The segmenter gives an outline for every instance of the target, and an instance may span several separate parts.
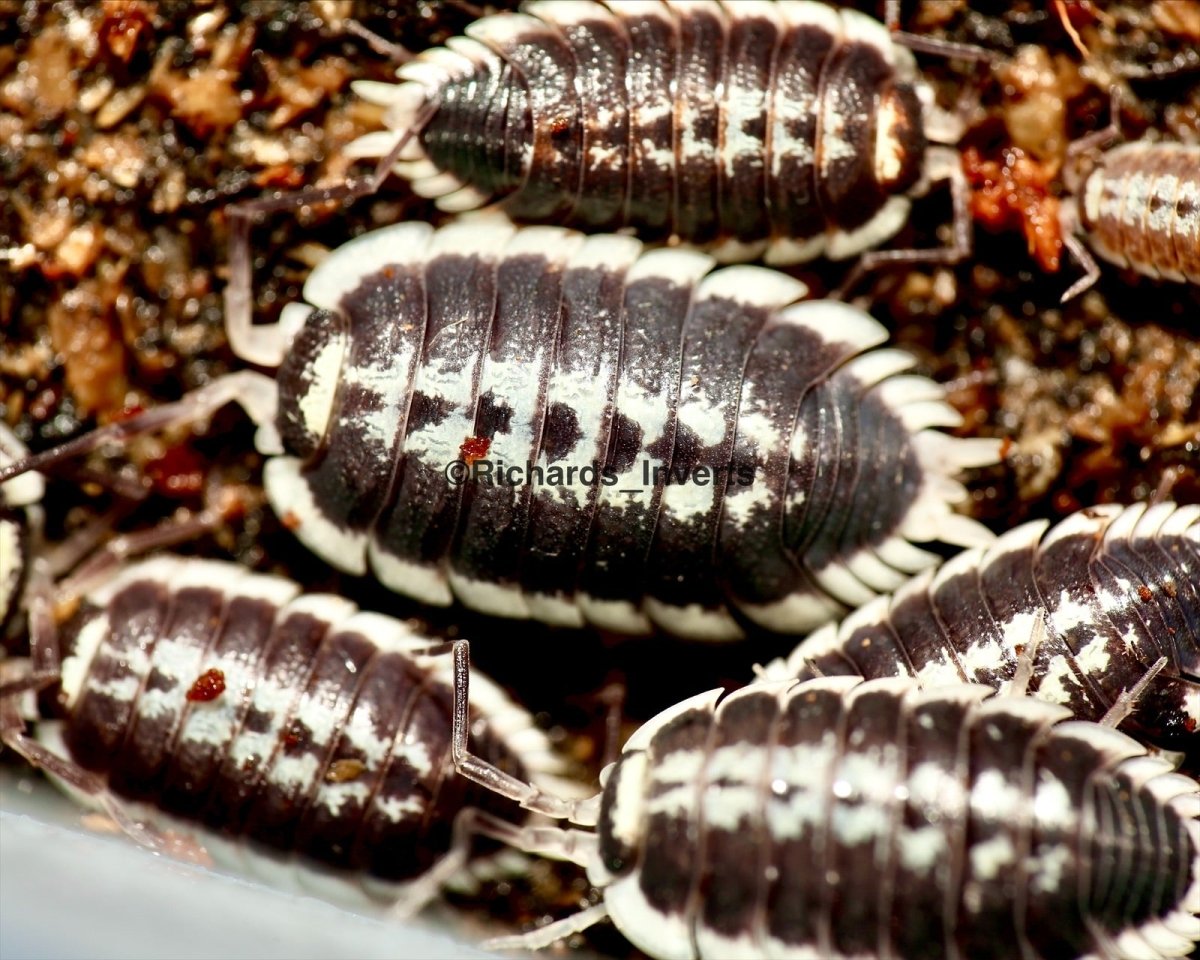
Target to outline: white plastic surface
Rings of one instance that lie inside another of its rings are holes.
[[[335,958],[484,958],[493,956],[461,943],[429,921],[402,924],[345,910],[315,899],[287,894],[210,870],[158,857],[120,837],[89,832],[80,825],[80,809],[44,782],[3,768],[0,772],[0,957],[6,960],[136,958],[221,958],[225,960],[295,960]],[[447,909],[448,923],[462,920]]]

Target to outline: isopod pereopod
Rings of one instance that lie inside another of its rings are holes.
[[[722,699],[719,689],[679,703],[640,727],[602,778],[603,792],[585,801],[563,801],[494,771],[458,746],[460,770],[525,805],[574,824],[559,833],[525,831],[524,848],[575,861],[603,892],[603,902],[566,919],[492,946],[538,948],[608,917],[639,949],[660,960],[705,958],[1186,957],[1200,938],[1200,787],[1131,739],[1099,724],[1068,720],[1069,710],[1027,697],[998,697],[981,685],[962,684],[925,690],[905,678],[867,681],[830,676],[804,682],[760,681]],[[465,696],[466,651],[459,649],[458,696]]]
[[[513,226],[494,218],[433,230],[425,224],[402,224],[369,233],[339,248],[311,273],[304,289],[310,305],[290,305],[277,326],[229,327],[236,352],[279,365],[276,381],[252,372],[233,374],[179,403],[81,440],[50,457],[96,445],[104,437],[200,416],[236,398],[262,426],[259,449],[274,454],[263,475],[268,497],[285,524],[326,561],[350,573],[372,571],[390,588],[432,604],[462,603],[488,613],[576,626],[589,622],[629,635],[657,626],[681,636],[717,640],[743,634],[733,611],[771,630],[806,630],[899,584],[936,560],[910,541],[991,542],[987,530],[950,510],[965,494],[955,478],[963,468],[996,461],[998,442],[953,438],[934,428],[961,422],[933,381],[903,373],[915,360],[900,350],[875,348],[887,335],[866,313],[839,302],[799,302],[804,286],[777,271],[741,266],[712,271],[713,259],[691,250],[644,250],[633,238]],[[485,444],[490,468],[516,467],[513,483],[479,476],[476,452]]]

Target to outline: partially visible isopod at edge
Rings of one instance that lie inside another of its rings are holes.
[[[44,493],[44,480],[38,473],[27,473],[0,485],[0,639],[5,638],[14,627],[21,607],[21,600],[29,575],[35,530],[38,525],[34,516]],[[4,423],[0,422],[0,467],[24,460],[28,455],[26,448]]]
[[[1200,506],[1163,503],[1088,507],[1050,527],[1049,520],[1026,523],[1001,536],[992,546],[964,551],[937,570],[922,573],[893,596],[883,596],[856,611],[839,626],[824,627],[799,645],[787,660],[768,665],[766,676],[803,678],[850,673],[870,678],[906,676],[926,686],[969,681],[1000,689],[1013,680],[1023,655],[1032,654],[1029,695],[1067,708],[1079,719],[1098,720],[1162,657],[1167,661],[1139,696],[1122,730],[1154,746],[1186,754],[1189,767],[1200,764]]]
[[[365,135],[346,149],[350,156],[387,158],[408,137],[394,169],[447,212],[473,209],[491,201],[518,222],[550,223],[600,231],[632,226],[643,240],[675,239],[712,248],[718,259],[786,263],[855,256],[893,237],[906,222],[912,201],[935,181],[950,180],[955,194],[955,242],[951,248],[918,252],[930,259],[959,260],[969,252],[969,221],[961,162],[951,146],[930,146],[931,138],[954,143],[962,126],[940,113],[911,53],[885,25],[855,10],[813,2],[609,2],[539,2],[478,20],[444,46],[424,51],[399,69],[400,84],[357,81],[357,94],[384,107],[388,130]]]
[[[1064,294],[1064,301],[1078,295],[1097,281],[1101,270],[1073,235],[1080,233],[1091,250],[1108,262],[1155,279],[1200,284],[1200,143],[1135,141],[1114,147],[1093,158],[1075,194],[1063,204],[1061,216],[1065,242],[1087,273]],[[1089,152],[1082,151],[1085,162]]]
[[[302,593],[298,585],[281,577],[256,574],[231,563],[164,554],[111,569],[110,577],[90,587],[58,630],[62,674],[41,717],[27,704],[14,716],[14,701],[30,699],[18,692],[1,709],[3,742],[45,769],[84,804],[108,811],[135,837],[187,836],[221,866],[262,879],[278,889],[317,894],[344,904],[376,899],[419,907],[470,863],[469,822],[475,817],[524,822],[526,812],[456,775],[451,757],[453,666],[447,648],[394,618],[362,610],[338,596]],[[528,713],[482,676],[467,722],[473,747],[511,774],[570,791],[564,763]],[[34,726],[32,744],[22,732],[26,721]]]
[[[456,752],[462,771],[573,825],[557,833],[522,831],[525,849],[578,862],[603,894],[603,901],[545,927],[491,942],[491,948],[545,947],[606,917],[639,949],[657,960],[740,957],[802,960],[863,958],[1009,960],[1028,958],[1161,958],[1191,956],[1200,936],[1200,785],[1125,735],[1100,724],[1071,720],[1067,708],[966,683],[922,689],[913,680],[829,677],[803,681],[759,681],[728,696],[713,690],[670,707],[637,730],[601,778],[602,793],[572,802],[497,777],[465,751]],[[463,696],[465,660],[459,652],[457,695]]]

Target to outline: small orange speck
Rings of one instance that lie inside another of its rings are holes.
[[[186,699],[190,702],[209,702],[220,696],[226,689],[224,674],[220,669],[212,668],[199,676],[186,694]]]
[[[301,526],[301,520],[298,515],[291,511],[286,511],[281,518],[281,522],[286,529],[294,531]]]
[[[491,442],[490,438],[467,436],[460,447],[460,453],[463,460],[470,465],[487,456]]]
[[[325,781],[332,783],[339,783],[346,782],[356,779],[365,771],[366,767],[361,760],[349,758],[333,761],[326,772]]]
[[[1150,602],[1153,598],[1153,593],[1147,586],[1143,585],[1138,588],[1138,595],[1142,602]]]

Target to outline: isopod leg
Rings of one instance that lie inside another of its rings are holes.
[[[599,694],[598,701],[606,706],[604,747],[602,755],[602,768],[617,761],[622,748],[621,733],[621,720],[624,713],[624,705],[627,691],[623,682],[615,681],[606,686]]]
[[[148,530],[135,531],[114,537],[86,557],[69,577],[60,582],[54,593],[55,605],[71,604],[109,577],[128,558],[197,538],[215,529],[240,511],[240,501],[234,496],[228,496],[198,512],[181,509],[174,515]]]
[[[893,41],[912,50],[955,59],[962,59],[970,61],[994,62],[1000,59],[999,55],[977,46],[925,37],[905,32],[900,29],[900,0],[885,0],[885,23],[891,33]]]
[[[1068,145],[1065,166],[1064,178],[1069,190],[1074,193],[1082,187],[1083,178],[1079,173],[1079,158],[1104,147],[1121,135],[1120,123],[1120,96],[1118,88],[1114,88],[1111,94],[1109,123],[1103,128],[1086,135]],[[1084,276],[1075,281],[1060,298],[1060,303],[1067,303],[1090,288],[1100,278],[1100,268],[1092,255],[1075,234],[1079,231],[1077,201],[1072,200],[1062,207],[1062,228],[1064,245],[1072,257],[1084,271]]]
[[[371,195],[377,192],[413,136],[417,135],[436,111],[439,102],[432,100],[424,106],[411,127],[401,135],[388,154],[382,158],[370,176],[336,186],[278,193],[273,197],[233,204],[228,209],[230,238],[229,278],[224,295],[226,331],[233,352],[248,362],[269,367],[277,367],[282,362],[295,331],[282,324],[257,326],[253,325],[252,258],[250,252],[250,229],[252,224],[268,213],[336,201],[344,202]]]
[[[276,390],[274,381],[260,373],[241,371],[220,378],[172,403],[165,404],[124,420],[112,423],[46,451],[0,467],[0,483],[33,470],[42,470],[67,459],[84,455],[109,443],[119,444],[136,435],[166,429],[179,424],[190,424],[207,419],[228,403],[237,401],[260,428],[257,440],[260,451],[267,454],[282,453],[282,447],[274,425],[276,406]]]
[[[29,736],[20,707],[21,694],[28,690],[36,689],[59,678],[57,633],[49,620],[49,631],[54,635],[47,654],[54,658],[53,669],[36,667],[40,641],[32,635],[38,610],[31,606],[30,612],[31,634],[34,667],[22,677],[9,681],[8,670],[0,669],[0,743],[24,759],[33,767],[42,770],[67,788],[99,806],[124,834],[151,851],[197,862],[205,862],[207,858],[197,844],[180,838],[168,836],[130,816],[119,799],[111,793],[101,778]],[[20,661],[5,661],[0,667],[13,667]]]
[[[466,866],[470,853],[472,839],[479,832],[476,828],[478,811],[473,808],[465,808],[459,812],[453,823],[451,844],[446,854],[429,868],[423,875],[406,886],[387,911],[394,919],[403,920],[416,915],[430,902],[438,896],[442,888]]]
[[[520,803],[522,807],[555,819],[566,820],[579,825],[595,825],[597,816],[599,796],[580,800],[568,799],[548,793],[503,771],[491,763],[469,752],[468,745],[469,725],[469,644],[466,640],[453,641],[454,675],[454,700],[452,742],[452,754],[456,768],[460,774],[498,794]]]
[[[932,38],[897,30],[894,30],[891,35],[893,41],[914,51],[952,59],[958,59],[972,62],[995,63],[1001,59],[1000,55],[979,46]]]
[[[1100,269],[1095,259],[1087,249],[1074,234],[1073,225],[1064,224],[1063,243],[1075,261],[1079,263],[1086,273],[1064,292],[1060,299],[1060,303],[1066,303],[1078,296],[1091,287],[1100,278]]]
[[[973,248],[969,187],[957,153],[953,149],[933,147],[927,153],[927,171],[931,182],[946,181],[950,185],[953,213],[953,239],[949,245],[943,247],[872,251],[863,255],[832,297],[844,300],[865,274],[890,264],[917,264],[922,263],[955,264],[969,257]]]
[[[572,935],[583,932],[596,923],[608,917],[608,908],[603,902],[577,912],[564,918],[523,934],[493,938],[483,942],[480,947],[485,950],[523,950],[534,951],[546,948]]]
[[[369,29],[358,21],[349,17],[344,24],[345,31],[362,39],[377,53],[391,60],[401,63],[411,60],[413,56],[412,52],[402,45],[389,40]]]
[[[438,895],[441,889],[464,869],[470,857],[474,837],[485,837],[499,841],[522,852],[574,862],[582,866],[594,848],[595,836],[577,831],[546,827],[534,827],[515,824],[475,808],[465,808],[458,813],[453,824],[451,845],[447,853],[421,877],[409,885],[388,911],[399,920],[412,916]]]
[[[1110,97],[1110,114],[1109,123],[1104,127],[1075,140],[1068,145],[1066,155],[1066,164],[1068,168],[1080,156],[1101,149],[1120,137],[1122,133],[1120,123],[1121,96],[1119,87],[1113,87]],[[1067,184],[1074,191],[1074,184]]]
[[[203,851],[194,844],[165,835],[149,825],[140,822],[127,813],[122,802],[109,791],[101,779],[72,761],[61,756],[22,732],[23,724],[17,716],[18,727],[13,728],[9,715],[4,715],[0,722],[0,741],[26,760],[33,767],[41,769],[71,790],[81,794],[98,805],[123,833],[142,846],[153,852],[198,862],[205,862]],[[0,714],[7,714],[7,708],[2,708]]]
[[[1047,633],[1046,612],[1042,610],[1037,613],[1031,629],[1029,639],[1019,651],[1013,678],[1009,682],[1005,695],[1018,697],[1025,696],[1034,671],[1037,652]]]

